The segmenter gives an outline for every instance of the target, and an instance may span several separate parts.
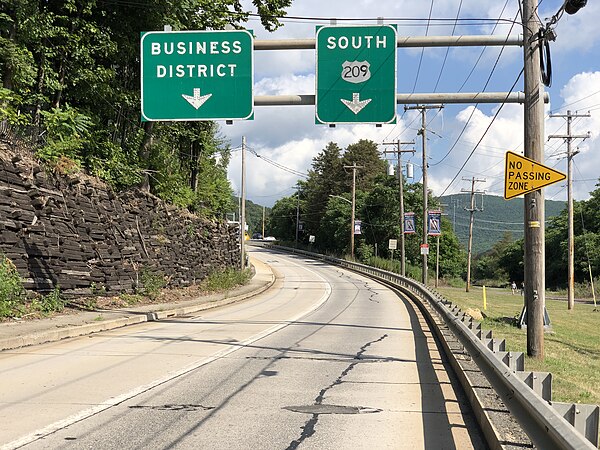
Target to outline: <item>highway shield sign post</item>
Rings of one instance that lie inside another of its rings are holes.
[[[380,26],[325,26],[317,28],[316,41],[316,122],[325,124],[348,123],[394,123],[396,118],[396,50],[397,46],[396,27],[389,25]]]
[[[232,31],[210,31],[146,32],[141,35],[141,110],[142,120],[151,121],[230,120],[251,118],[253,111],[253,37],[248,30],[236,30]]]
[[[563,180],[567,177],[565,174],[535,161],[513,152],[506,152],[505,167],[505,178],[504,199],[510,199],[526,193],[532,192],[541,188]]]

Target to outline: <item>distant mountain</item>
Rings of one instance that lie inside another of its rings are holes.
[[[254,203],[250,200],[246,200],[246,222],[248,225],[248,231],[251,237],[255,233],[262,233],[262,222],[263,206]],[[234,204],[237,205],[237,209],[227,214],[228,219],[238,221],[239,219],[239,197],[234,197],[233,200]],[[265,218],[269,215],[271,208],[265,208]]]
[[[524,215],[522,199],[505,200],[503,197],[491,195],[476,195],[476,207],[482,210],[475,212],[473,234],[473,254],[477,255],[490,249],[507,232],[511,233],[514,240],[523,239],[524,231],[523,219]],[[441,203],[445,205],[444,210],[461,242],[467,249],[470,214],[465,208],[470,208],[470,193],[462,193],[441,197]],[[546,200],[545,215],[546,221],[552,217],[560,214],[566,206],[566,202]]]

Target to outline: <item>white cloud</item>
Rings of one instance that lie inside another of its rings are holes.
[[[294,170],[305,172],[310,168],[313,158],[332,140],[343,148],[363,138],[380,142],[394,139],[415,140],[417,153],[412,157],[415,167],[415,182],[420,178],[420,118],[416,111],[408,111],[398,125],[379,128],[369,125],[328,127],[314,125],[314,107],[310,106],[256,107],[255,120],[238,122],[222,129],[234,147],[239,145],[242,134],[248,137],[248,146],[260,154]],[[553,110],[582,110],[600,105],[600,71],[599,42],[600,31],[595,22],[600,13],[600,2],[591,2],[575,16],[563,16],[557,27],[558,39],[552,45],[555,85],[550,89]],[[442,114],[428,113],[429,185],[438,196],[457,173],[489,125],[499,105],[480,105],[475,111],[463,135],[448,157],[438,164],[456,140],[475,107],[464,105],[447,105]],[[477,176],[488,179],[485,189],[500,195],[503,189],[504,154],[508,150],[523,151],[523,105],[505,105],[487,134],[448,192],[456,192],[466,186],[461,177]],[[315,55],[313,50],[286,51],[261,51],[255,53],[255,95],[314,94]],[[352,2],[303,0],[294,2],[288,15],[302,17],[427,18],[431,2],[357,0]],[[291,194],[298,177],[248,154],[248,197],[259,203],[270,205],[278,198]],[[600,165],[598,142],[600,131],[600,108],[590,118],[573,121],[573,133],[593,132],[593,139],[576,143],[582,152],[575,157],[575,197],[584,199],[594,187],[594,181],[598,176],[597,169]],[[437,92],[455,92],[469,75],[482,49],[476,48],[451,48]],[[494,71],[488,91],[507,91],[522,67],[522,48],[505,49],[499,65]],[[254,29],[258,39],[314,38],[315,21],[286,21],[284,27],[271,35],[254,19],[249,27]],[[439,75],[445,49],[425,49],[416,92],[431,91]],[[398,91],[410,91],[414,86],[421,49],[399,50]],[[498,18],[504,3],[493,0],[465,0],[461,12],[463,18]],[[476,91],[482,88],[501,49],[488,47],[463,91]],[[546,163],[564,172],[566,163],[556,158],[565,145],[559,139],[545,144]],[[436,0],[432,16],[436,18],[455,18],[459,0]],[[421,35],[425,33],[424,23],[386,20],[386,23],[398,22],[400,35]],[[488,34],[492,32],[492,23],[473,25],[462,23],[457,29],[457,34]],[[228,170],[234,187],[239,186],[240,160],[237,151]],[[564,118],[546,121],[546,135],[565,132]],[[567,197],[561,183],[546,189],[546,197],[563,200]],[[451,34],[452,25],[439,26],[434,22],[428,31],[430,35]],[[562,2],[558,0],[546,0],[542,17],[552,15]],[[502,17],[513,20],[517,9],[516,3],[510,2]],[[505,36],[511,24],[501,24],[493,33]],[[518,23],[512,33],[522,33]],[[515,89],[522,90],[522,79]],[[328,25],[328,19],[319,24]]]

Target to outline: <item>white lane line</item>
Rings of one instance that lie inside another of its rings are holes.
[[[214,361],[224,357],[274,333],[294,322],[302,319],[322,306],[330,296],[332,291],[330,283],[314,271],[298,264],[290,261],[294,265],[301,267],[322,280],[325,285],[325,292],[317,302],[304,311],[289,319],[273,326],[245,340],[216,353],[209,357],[166,375],[154,381],[136,388],[128,392],[112,398],[40,429],[1,446],[0,450],[11,450],[19,448],[49,435],[69,426],[93,416],[156,387],[195,370]]]

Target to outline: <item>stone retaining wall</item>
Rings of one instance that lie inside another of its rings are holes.
[[[0,252],[12,260],[24,280],[27,289],[45,292],[57,286],[67,295],[87,295],[103,290],[112,293],[130,292],[143,285],[143,281],[164,277],[169,286],[185,286],[201,280],[211,272],[239,266],[238,230],[224,222],[206,220],[167,205],[155,196],[139,191],[116,194],[109,187],[90,177],[74,176],[61,177],[46,173],[41,166],[21,156],[13,155],[0,159]]]

